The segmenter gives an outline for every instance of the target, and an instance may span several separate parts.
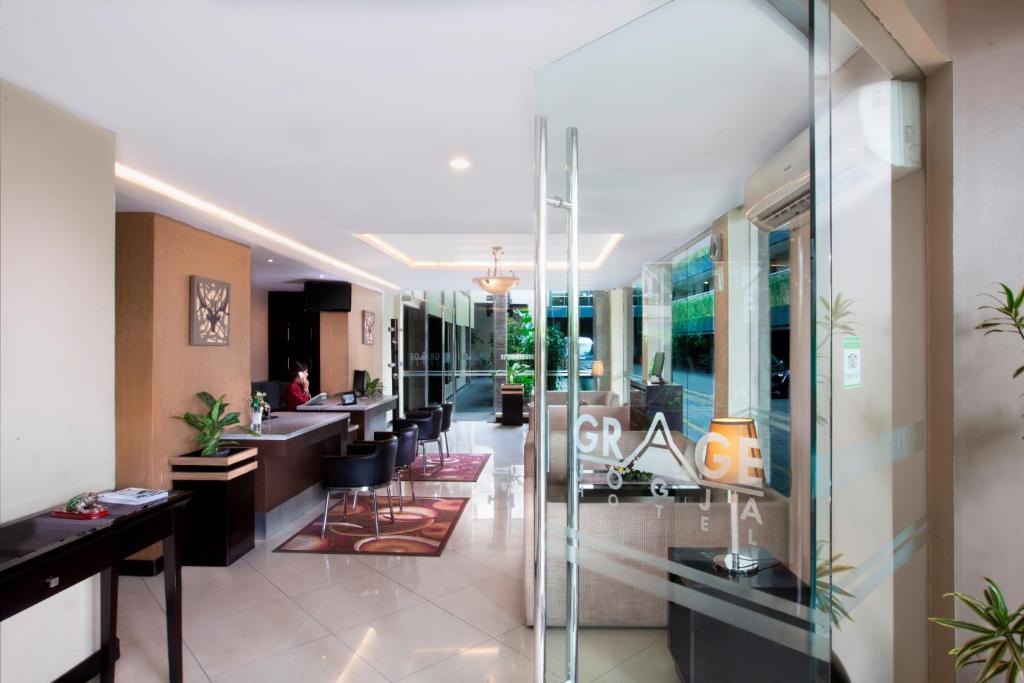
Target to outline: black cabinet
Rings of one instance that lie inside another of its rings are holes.
[[[685,576],[672,575],[671,580],[692,592],[684,602],[696,605],[706,605],[707,609],[692,609],[671,601],[669,608],[669,647],[680,677],[687,683],[751,683],[789,683],[830,680],[830,662],[813,656],[807,652],[807,645],[814,639],[828,639],[822,634],[812,636],[810,623],[799,615],[798,606],[809,608],[810,591],[807,585],[781,564],[748,576],[730,576],[717,572],[713,564],[713,557],[724,549],[669,548],[669,560],[696,571]],[[751,599],[754,591],[782,599],[774,602]],[[738,627],[736,617],[726,621],[730,613],[749,623],[750,629]],[[700,574],[710,574],[720,579],[699,580]],[[786,611],[771,609],[780,604],[789,607]],[[831,681],[845,680],[833,671]],[[800,649],[783,644],[787,641]]]
[[[289,381],[296,362],[303,362],[309,369],[310,395],[316,395],[320,390],[320,313],[305,311],[304,292],[268,292],[268,363],[270,380]]]

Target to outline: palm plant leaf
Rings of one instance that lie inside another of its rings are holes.
[[[986,587],[983,592],[984,602],[967,594],[956,592],[946,594],[962,603],[979,618],[981,622],[969,622],[961,620],[942,618],[930,618],[931,622],[946,627],[979,634],[951,651],[956,669],[960,670],[969,665],[978,664],[983,665],[976,680],[980,683],[991,680],[1004,673],[1008,682],[1013,683],[1019,673],[1024,672],[1024,605],[1019,606],[1014,612],[1010,612],[1003,593],[998,584],[989,578],[985,578]]]

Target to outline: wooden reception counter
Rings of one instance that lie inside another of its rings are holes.
[[[389,412],[397,409],[399,397],[392,395],[373,398],[359,398],[355,404],[346,406],[341,404],[339,397],[331,397],[322,404],[310,406],[300,406],[296,409],[303,412],[335,412],[344,411],[349,413],[353,425],[357,427],[356,434],[356,440],[372,440],[374,431],[388,431],[390,427]]]
[[[264,421],[261,435],[232,434],[231,439],[244,446],[251,446],[257,448],[257,457],[255,505],[257,539],[272,536],[302,515],[318,502],[322,503],[322,492],[323,456],[341,454],[349,439],[349,414],[345,412],[329,412],[305,413],[277,412],[272,419]]]

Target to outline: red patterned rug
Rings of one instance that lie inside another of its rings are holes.
[[[428,451],[426,473],[423,469],[423,456],[418,456],[412,467],[412,481],[471,482],[476,482],[490,458],[490,454],[484,453],[477,454],[461,453],[453,453],[446,456],[442,467],[438,455]],[[409,473],[403,470],[402,477],[404,481],[409,481]]]
[[[378,516],[381,536],[379,540],[375,537],[370,496],[361,494],[354,512],[349,498],[347,516],[344,520],[340,502],[329,510],[325,537],[321,538],[322,514],[307,526],[277,548],[275,552],[295,552],[329,554],[370,554],[383,555],[440,556],[469,499],[465,498],[417,498],[414,502],[409,496],[403,499],[404,511],[399,511],[397,496],[393,499],[395,521],[391,523],[386,496],[378,495]]]

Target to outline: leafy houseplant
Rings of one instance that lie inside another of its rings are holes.
[[[980,618],[980,623],[941,618],[931,618],[930,621],[945,627],[972,632],[975,636],[961,646],[948,652],[955,657],[954,663],[957,671],[971,664],[983,664],[977,679],[978,683],[991,680],[1001,674],[1008,683],[1019,681],[1024,674],[1024,604],[1019,605],[1015,611],[1010,612],[999,586],[991,579],[985,578],[987,586],[984,592],[984,602],[960,592],[947,593],[944,597],[953,597],[960,601]]]
[[[226,412],[227,405],[224,394],[216,399],[209,392],[199,392],[195,396],[200,399],[207,408],[207,414],[202,414],[187,412],[177,418],[184,421],[197,430],[196,440],[201,446],[201,456],[225,455],[226,451],[226,446],[237,444],[229,441],[222,441],[222,432],[227,428],[239,423],[239,412]]]
[[[981,306],[978,309],[996,313],[977,325],[975,329],[984,330],[984,336],[994,333],[1005,333],[1016,334],[1024,342],[1024,286],[1015,294],[1012,288],[1004,283],[998,283],[1002,291],[996,294],[983,294],[993,303]],[[1024,375],[1024,365],[1019,365],[1012,374],[1012,379]]]
[[[380,397],[383,393],[383,386],[380,378],[373,378],[368,376],[364,388],[365,395],[372,398]]]
[[[820,540],[817,545],[817,553],[818,559],[816,563],[814,590],[817,604],[822,611],[828,611],[833,627],[841,628],[842,619],[853,620],[842,600],[854,598],[854,595],[834,583],[834,577],[839,574],[852,571],[856,568],[851,565],[838,564],[843,555],[834,553],[825,559],[829,549],[829,543],[824,540]]]

